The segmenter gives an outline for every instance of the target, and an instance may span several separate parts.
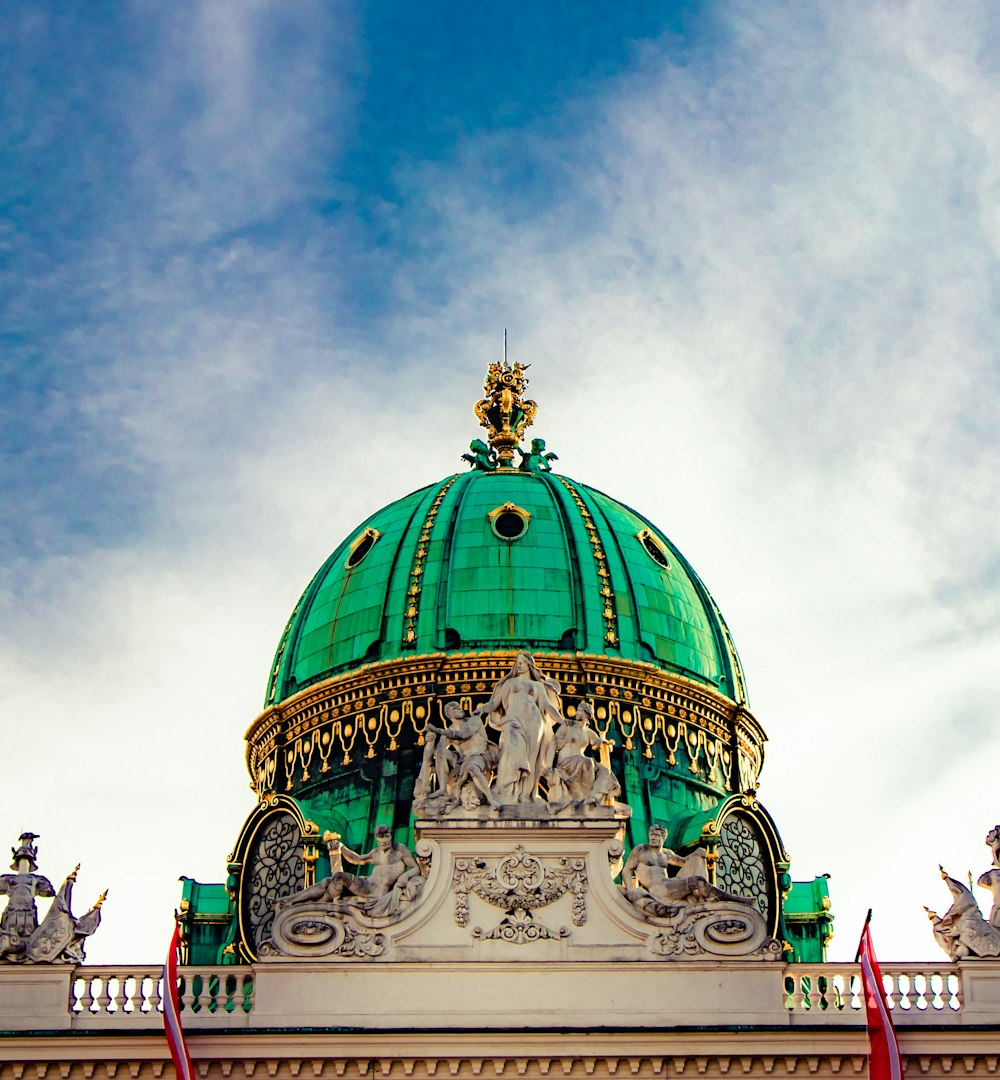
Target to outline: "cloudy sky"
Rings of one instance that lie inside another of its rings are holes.
[[[612,493],[656,521],[696,566],[726,614],[747,670],[751,707],[771,737],[760,796],[779,824],[798,879],[829,872],[837,928],[831,957],[851,960],[868,906],[883,960],[941,960],[920,905],[948,906],[937,863],[959,876],[987,868],[986,831],[1000,819],[998,422],[1000,305],[1000,7],[988,1],[947,2],[498,2],[50,2],[0,14],[0,312],[0,706],[4,744],[0,843],[29,827],[39,833],[41,871],[58,880],[79,860],[78,908],[109,886],[104,924],[88,950],[94,962],[158,962],[165,948],[181,873],[216,882],[251,802],[241,736],[260,708],[270,659],[287,616],[310,575],[348,531],[376,507],[451,472],[477,429],[470,409],[508,328],[511,358],[529,362],[537,425],[566,474]]]

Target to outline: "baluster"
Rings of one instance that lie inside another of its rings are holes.
[[[213,975],[209,972],[203,971],[200,976],[200,987],[198,996],[199,1012],[203,1013],[214,1012],[215,1004],[215,997],[213,985]]]
[[[162,976],[152,976],[149,997],[150,1011],[162,1011],[162,1005],[164,988],[163,983],[164,981]]]
[[[822,996],[819,988],[821,976],[819,971],[814,970],[809,972],[809,988],[807,996],[808,1000],[808,1009],[818,1011],[820,1007],[820,1003]]]
[[[796,1013],[802,1011],[803,1007],[802,977],[796,972],[786,976],[786,1007]]]
[[[194,1011],[195,999],[195,991],[194,987],[195,977],[189,970],[185,974],[179,975],[180,989],[180,1011],[190,1012]]]
[[[128,975],[113,976],[108,980],[109,996],[109,1004],[108,1013],[121,1014],[124,1005],[125,995],[125,985]]]
[[[135,982],[133,1002],[133,1012],[137,1015],[145,1015],[149,1013],[148,996],[149,985],[151,980],[148,975],[144,974],[135,976]]]
[[[81,978],[82,985],[79,999],[80,1011],[84,1013],[95,1011],[94,1007],[93,978],[88,975]]]
[[[94,981],[99,988],[96,998],[96,1003],[97,1007],[95,1011],[99,1013],[107,1013],[111,1001],[110,992],[110,979],[106,976],[97,976]]]

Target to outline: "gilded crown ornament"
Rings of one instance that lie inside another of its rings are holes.
[[[529,365],[517,363],[510,365],[506,359],[489,364],[484,384],[485,397],[474,406],[474,411],[482,426],[487,430],[490,450],[497,456],[494,468],[514,468],[514,452],[518,450],[524,429],[531,425],[537,412],[537,403],[521,397],[529,384],[524,374]],[[482,462],[476,461],[476,467],[488,469],[492,462],[488,455],[480,455]]]

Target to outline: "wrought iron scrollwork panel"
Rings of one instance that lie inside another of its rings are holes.
[[[749,898],[764,917],[768,918],[771,900],[770,873],[767,859],[758,833],[753,824],[740,815],[731,815],[724,823],[721,830],[716,867],[716,884],[721,888],[738,896]]]
[[[294,817],[288,813],[282,813],[269,820],[260,830],[248,861],[248,872],[244,879],[243,891],[244,921],[254,946],[258,949],[265,940],[269,939],[277,901],[302,888],[306,879],[300,829]]]

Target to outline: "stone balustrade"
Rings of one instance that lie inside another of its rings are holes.
[[[954,964],[882,964],[882,972],[888,1003],[896,1025],[959,1022],[963,999],[961,973]],[[853,1024],[864,1020],[864,1003],[859,965],[849,963],[792,964],[785,968],[785,1006],[792,1020],[814,1023],[821,1014],[823,1023],[834,1022],[838,1013],[844,1023]]]
[[[773,1029],[802,1027],[863,1028],[865,1017],[858,965],[843,963],[776,965],[763,963],[619,964],[603,962],[592,965],[593,991],[582,1000],[572,994],[580,968],[573,964],[481,965],[490,972],[492,993],[477,1003],[470,1021],[483,1029],[529,1027],[543,1014],[550,1024],[551,1001],[565,1001],[560,1021],[586,1027],[607,1024],[610,1001],[633,1027],[712,1026],[724,1014],[728,1023]],[[194,1032],[241,1028],[286,1030],[330,1025],[368,1031],[404,1027],[419,1030],[440,1024],[440,1015],[468,1007],[469,986],[451,964],[428,963],[368,964],[273,963],[253,966],[184,967],[179,969],[181,1009],[185,1027]],[[162,1021],[162,972],[159,966],[85,966],[11,965],[0,969],[0,1016],[7,1032],[129,1030],[159,1031]],[[994,1018],[1000,1008],[1000,961],[885,964],[882,971],[896,1027],[906,1029],[978,1027]]]
[[[79,1027],[93,1019],[113,1019],[125,1022],[151,1017],[158,1022],[162,1007],[162,967],[109,967],[88,966],[77,968],[70,982],[69,1011]],[[199,1024],[213,1021],[224,1024],[249,1013],[253,1007],[254,972],[252,968],[227,966],[207,968],[179,968],[181,1013],[190,1019],[197,1019]]]

